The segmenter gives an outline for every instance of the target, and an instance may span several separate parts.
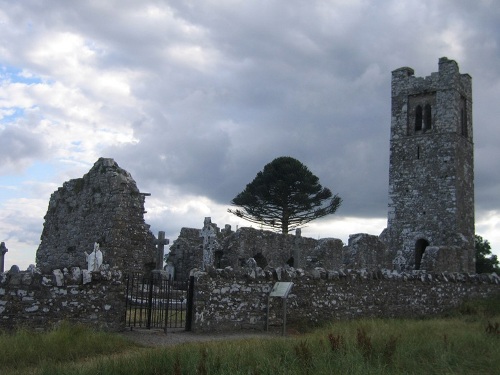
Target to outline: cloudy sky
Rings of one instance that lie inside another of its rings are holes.
[[[458,62],[461,72],[473,76],[475,164],[476,232],[491,242],[494,252],[500,255],[500,172],[498,167],[500,130],[500,8],[495,0],[334,0],[242,1],[233,0],[167,1],[96,0],[92,1],[40,0],[0,1],[0,241],[7,242],[6,269],[14,263],[25,269],[34,260],[50,195],[67,180],[83,176],[100,156],[110,157],[132,174],[142,192],[148,192],[146,219],[155,234],[163,229],[172,242],[182,227],[202,228],[205,215],[220,225],[244,226],[249,224],[226,212],[232,198],[269,162],[279,156],[293,156],[301,161],[344,201],[337,214],[310,224],[302,234],[311,237],[337,237],[347,242],[348,234],[362,232],[379,234],[386,225],[388,178],[391,71],[405,65],[415,69],[415,76],[426,76],[438,69],[438,58],[445,56]]]

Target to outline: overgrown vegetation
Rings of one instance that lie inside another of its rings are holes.
[[[335,322],[303,335],[234,341],[184,344],[166,348],[143,348],[127,342],[119,334],[104,334],[77,327],[64,326],[54,331],[43,334],[31,334],[25,331],[12,335],[0,335],[0,366],[3,374],[161,374],[401,374],[496,374],[500,368],[500,297],[484,301],[471,301],[446,318],[437,318],[418,320],[388,319],[368,319],[346,322]]]
[[[476,268],[476,273],[490,273],[495,272],[500,276],[500,264],[498,260],[497,256],[492,253],[491,248],[489,241],[476,234],[475,237],[475,246]]]
[[[27,330],[19,330],[15,334],[5,333],[0,334],[0,373],[5,374],[7,369],[20,374],[27,373],[27,368],[35,367],[42,368],[49,368],[61,364],[65,364],[117,353],[123,353],[128,350],[138,349],[138,346],[119,335],[92,330],[83,326],[64,323],[50,332],[34,332]]]

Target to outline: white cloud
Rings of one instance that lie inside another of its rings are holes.
[[[35,1],[15,2],[0,0],[0,57],[4,73],[0,77],[0,134],[3,153],[0,157],[0,186],[10,186],[13,174],[20,180],[47,184],[42,205],[37,192],[21,182],[16,189],[26,191],[22,199],[36,199],[38,222],[42,221],[50,193],[68,179],[82,176],[100,156],[112,157],[135,178],[141,189],[153,194],[148,198],[146,219],[156,228],[175,236],[182,226],[201,227],[204,215],[221,224],[243,225],[226,213],[230,201],[271,159],[285,154],[298,158],[320,177],[320,181],[345,199],[338,215],[330,220],[321,220],[304,229],[304,235],[341,237],[346,242],[349,233],[362,232],[377,234],[385,226],[389,149],[390,104],[390,71],[403,66],[412,66],[419,77],[436,71],[438,58],[444,56],[457,60],[463,72],[471,73],[474,81],[474,115],[476,158],[476,227],[500,255],[500,240],[495,232],[500,203],[497,192],[500,187],[495,161],[500,157],[496,141],[500,138],[498,97],[500,92],[498,29],[500,14],[495,2],[439,1],[316,1],[260,2],[211,0],[206,2],[122,1],[81,2]],[[31,239],[39,237],[41,229],[25,210],[25,201],[0,197],[0,211],[18,214],[14,223],[8,222],[14,216],[3,216],[0,222],[0,238],[10,238],[8,260],[23,242],[12,234],[26,215]],[[35,167],[40,171],[34,179],[29,175]],[[43,177],[43,168],[50,166],[50,173]],[[31,248],[39,246],[34,239]]]

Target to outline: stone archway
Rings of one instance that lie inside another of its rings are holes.
[[[429,242],[427,240],[423,239],[418,239],[415,244],[415,270],[420,270],[422,258],[426,248],[429,246]]]

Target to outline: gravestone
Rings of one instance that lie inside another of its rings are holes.
[[[84,253],[86,257],[88,267],[88,271],[93,272],[95,272],[99,270],[103,262],[103,255],[101,251],[98,242],[94,243],[94,251],[89,254],[88,255],[86,251]]]
[[[1,242],[0,247],[0,273],[3,273],[4,271],[4,263],[5,255],[8,251],[8,249],[6,247],[4,242]]]
[[[163,270],[164,254],[164,246],[169,244],[169,239],[165,239],[165,232],[163,231],[159,231],[158,236],[158,237],[155,241],[156,246],[157,244],[156,263],[156,270]]]
[[[206,270],[206,266],[214,266],[214,254],[215,244],[216,232],[212,225],[210,216],[204,219],[204,227],[200,232],[199,236],[203,238],[203,259],[201,267],[202,270]]]
[[[400,249],[397,253],[397,254],[392,263],[393,263],[393,267],[395,270],[400,272],[405,270],[406,262],[407,264],[406,258],[402,255],[402,251]]]
[[[166,277],[169,279],[174,280],[175,278],[175,268],[173,263],[169,261],[166,265],[164,269],[166,273]]]

